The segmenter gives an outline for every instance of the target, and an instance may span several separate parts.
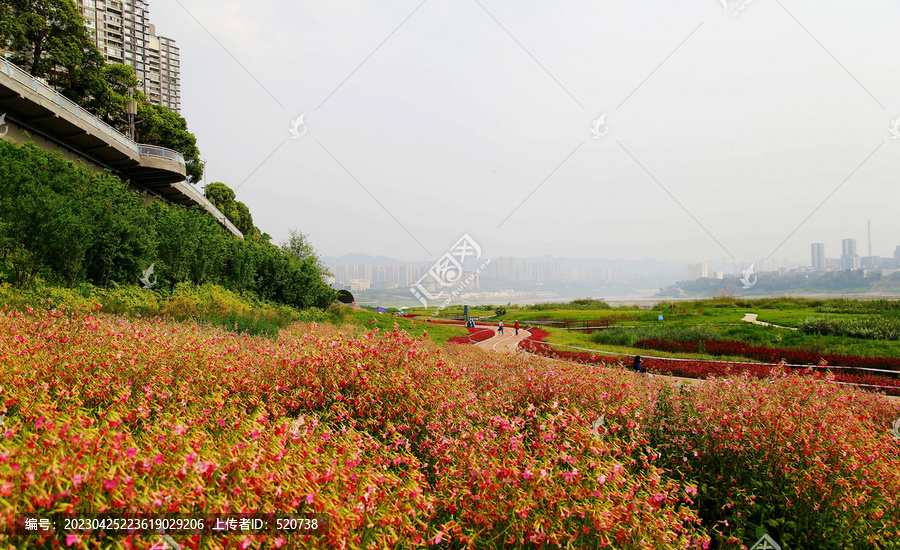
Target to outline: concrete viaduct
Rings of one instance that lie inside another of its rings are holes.
[[[131,188],[176,204],[202,207],[217,219],[220,224],[231,233],[242,238],[241,232],[204,196],[186,181],[185,162],[181,153],[161,147],[139,144],[129,139],[44,83],[6,60],[0,59],[0,115],[4,115],[5,126],[0,126],[2,139],[20,142],[31,141],[41,148],[58,152],[70,160],[81,161],[94,171],[109,170],[128,182]]]

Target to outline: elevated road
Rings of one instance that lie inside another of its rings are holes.
[[[0,60],[0,115],[4,115],[5,126],[0,126],[1,138],[18,142],[31,141],[42,148],[58,152],[71,160],[80,160],[96,171],[109,170],[130,183],[132,187],[177,204],[203,207],[227,230],[239,237],[244,236],[224,215],[186,180],[185,160],[179,152],[161,147],[139,144],[128,138],[46,84],[6,60]]]

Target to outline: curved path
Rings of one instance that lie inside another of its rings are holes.
[[[519,349],[519,343],[530,336],[530,332],[520,328],[518,336],[514,333],[516,329],[504,326],[504,332],[501,336],[494,327],[485,327],[494,330],[494,336],[475,345],[479,348],[511,354],[515,354]]]
[[[795,331],[799,329],[791,327],[782,326],[760,321],[758,321],[758,314],[752,313],[748,313],[740,320],[747,322],[758,325],[766,326],[770,326],[778,328],[782,328]]]

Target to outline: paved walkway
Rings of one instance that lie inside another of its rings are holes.
[[[494,335],[489,339],[475,344],[480,348],[504,353],[513,354],[517,352],[519,343],[530,336],[530,332],[520,328],[518,336],[515,333],[515,328],[504,326],[504,332],[501,336],[494,327]],[[491,329],[492,327],[479,327],[480,328]]]
[[[758,314],[752,313],[747,313],[741,320],[747,322],[754,324],[765,326],[770,326],[778,328],[782,328],[795,331],[798,330],[797,328],[771,324],[766,322],[758,321]]]

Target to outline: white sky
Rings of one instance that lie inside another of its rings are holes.
[[[698,0],[658,7],[649,2],[592,1],[408,0],[379,1],[153,0],[150,17],[159,34],[176,39],[181,52],[183,112],[207,162],[207,181],[227,182],[250,208],[257,225],[280,242],[292,227],[307,233],[323,256],[359,252],[413,261],[436,259],[467,232],[480,243],[486,256],[615,258],[748,263],[771,256],[809,263],[810,242],[824,242],[827,257],[839,257],[841,238],[856,238],[861,256],[866,254],[866,221],[872,219],[874,255],[890,256],[900,241],[900,139],[891,139],[890,126],[900,115],[900,1],[753,0],[734,18],[742,0]],[[291,140],[291,122],[304,112],[307,134]],[[606,135],[593,140],[592,122],[606,112]]]

